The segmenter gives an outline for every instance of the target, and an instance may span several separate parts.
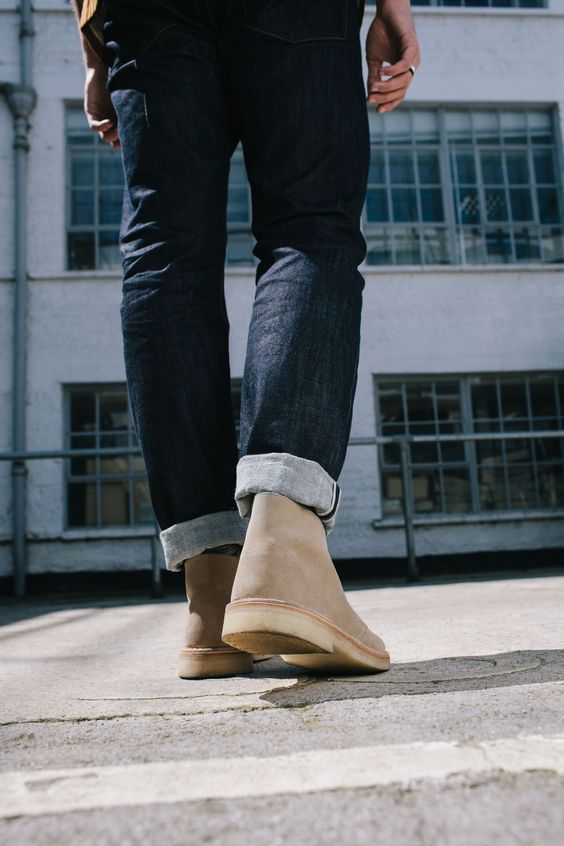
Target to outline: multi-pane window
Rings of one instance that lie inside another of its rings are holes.
[[[119,249],[119,234],[123,197],[124,177],[120,153],[105,143],[89,129],[82,107],[67,108],[67,141],[68,161],[67,184],[67,262],[69,270],[118,269],[122,266]],[[254,240],[251,234],[251,208],[250,187],[247,180],[242,151],[240,145],[233,155],[230,165],[227,212],[228,237],[226,263],[230,265],[252,265],[257,263],[252,251]]]
[[[564,508],[564,437],[537,439],[426,442],[412,444],[411,449],[415,510],[417,514],[482,513],[524,509]],[[462,378],[447,377],[438,379],[413,378],[405,381],[378,379],[376,383],[378,434],[385,436],[401,435],[527,432],[564,429],[564,373],[539,373],[505,376],[479,375]],[[380,445],[380,458],[383,508],[384,515],[401,514],[402,482],[400,472],[399,445]]]
[[[367,264],[468,264],[537,262],[552,263],[564,261],[564,220],[562,180],[551,110],[540,109],[500,109],[408,108],[381,114],[369,109],[372,143],[372,153],[365,209],[364,229],[368,245]]]
[[[67,263],[69,270],[112,269],[120,266],[118,237],[123,195],[123,172],[120,153],[101,140],[88,126],[83,109],[69,108],[66,113],[67,128]]]
[[[150,502],[143,458],[139,455],[118,455],[114,456],[77,457],[67,460],[67,527],[100,528],[114,526],[136,526],[154,523],[153,510]],[[66,393],[67,449],[94,449],[138,446],[129,407],[126,388],[119,386],[92,387],[88,386],[72,386]]]

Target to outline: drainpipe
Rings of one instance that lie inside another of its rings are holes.
[[[14,280],[13,325],[12,440],[12,449],[19,452],[25,450],[26,408],[26,340],[27,282],[27,178],[30,125],[28,119],[35,106],[37,97],[32,84],[32,40],[34,33],[32,23],[32,6],[30,0],[22,0],[19,5],[20,19],[19,47],[20,65],[20,83],[0,82],[0,89],[13,116],[14,138]],[[24,597],[26,590],[26,487],[27,466],[23,460],[13,460],[12,465],[13,518],[13,554],[14,592],[17,597]]]

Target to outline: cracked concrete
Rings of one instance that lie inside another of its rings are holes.
[[[176,654],[183,633],[184,602],[112,602],[3,605],[0,632],[3,695],[0,707],[1,783],[5,817],[0,833],[0,843],[149,843],[153,841],[232,844],[301,843],[305,832],[314,843],[350,843],[460,844],[561,844],[564,840],[564,781],[560,762],[564,731],[564,577],[552,576],[349,591],[350,602],[388,644],[394,665],[389,673],[362,677],[312,677],[276,658],[257,664],[254,674],[223,680],[182,681],[176,677]],[[164,803],[153,774],[166,772],[179,796],[169,790]],[[123,770],[124,784],[141,779],[127,799],[113,778]],[[10,807],[9,787],[20,790]]]

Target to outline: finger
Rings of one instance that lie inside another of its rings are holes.
[[[391,102],[381,106],[377,109],[378,113],[388,112],[390,111],[402,102],[403,102],[404,98],[403,97],[392,101]]]
[[[102,140],[107,143],[111,143],[119,137],[118,135],[117,128],[107,133],[99,134]]]
[[[389,95],[370,95],[367,99],[367,103],[381,105],[385,105],[398,99],[404,99],[406,95],[405,89],[403,92],[396,91]]]
[[[90,118],[90,126],[97,131],[99,130],[103,130],[109,125],[113,125],[113,121],[107,118],[105,119],[100,119]]]
[[[412,75],[409,71],[405,74],[401,74],[389,80],[383,81],[377,81],[370,85],[369,88],[370,93],[380,93],[385,94],[402,89],[406,89],[411,81]]]
[[[103,133],[98,133],[99,137],[106,143],[110,143],[119,137],[117,128],[113,128]]]
[[[409,70],[409,66],[412,65],[417,69],[416,58],[411,52],[406,51],[401,60],[385,68],[386,75],[392,76],[396,76],[406,72],[412,73]]]

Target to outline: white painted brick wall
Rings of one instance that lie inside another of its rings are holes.
[[[58,449],[62,444],[62,384],[69,382],[125,382],[119,319],[120,281],[117,274],[97,273],[76,274],[65,271],[65,185],[64,102],[82,103],[83,75],[78,38],[71,10],[59,0],[35,2],[34,75],[39,100],[31,118],[28,209],[29,227],[28,400],[27,447]],[[358,436],[375,433],[373,375],[564,369],[564,269],[537,266],[529,268],[410,269],[366,269],[362,334],[362,347],[352,433]],[[550,10],[414,9],[422,53],[422,65],[409,90],[411,102],[557,104],[561,123],[564,115],[564,0],[552,0]],[[28,491],[29,572],[75,570],[137,569],[151,564],[148,538],[84,537],[73,531],[62,537],[64,494],[61,462],[29,462]],[[404,534],[399,528],[372,528],[372,521],[380,515],[378,471],[375,447],[352,447],[340,479],[343,494],[337,526],[328,539],[335,557],[403,556]],[[0,449],[11,447],[10,397],[12,373],[13,161],[11,116],[4,101],[0,100],[0,363]],[[564,521],[529,520],[508,522],[435,526],[417,530],[418,554],[564,546]],[[254,291],[253,272],[227,272],[226,294],[231,324],[230,348],[233,376],[242,376],[248,325]],[[0,0],[0,81],[17,81],[19,72],[16,4]],[[8,465],[0,462],[0,576],[10,573],[11,479]],[[369,22],[367,11],[362,40]]]

